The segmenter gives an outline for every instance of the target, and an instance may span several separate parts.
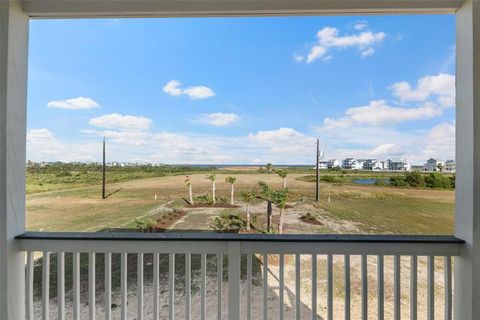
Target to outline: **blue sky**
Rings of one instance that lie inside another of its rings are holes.
[[[99,161],[101,138],[107,136],[110,161],[140,161],[166,163],[231,163],[250,164],[271,162],[279,164],[311,164],[315,138],[319,137],[327,158],[359,157],[380,158],[405,158],[415,163],[422,163],[429,157],[454,158],[454,73],[455,17],[451,15],[431,16],[409,16],[240,18],[47,20],[32,20],[30,34],[27,158],[36,161]]]

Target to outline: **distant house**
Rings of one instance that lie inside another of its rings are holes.
[[[363,164],[365,160],[363,159],[347,158],[342,161],[342,168],[345,169],[359,170],[363,169]]]
[[[388,159],[387,162],[387,170],[392,171],[409,171],[411,170],[411,166],[409,162],[405,160],[401,159]]]
[[[366,170],[378,171],[385,170],[385,161],[380,161],[376,159],[365,159],[363,163],[363,169]]]
[[[375,171],[379,171],[386,170],[386,162],[384,161],[374,161],[372,164],[372,170]]]
[[[445,165],[445,161],[439,159],[431,158],[429,159],[428,159],[425,165],[426,171],[434,172],[437,171],[442,171],[440,170],[439,170],[439,166],[443,169]]]
[[[330,169],[340,168],[342,164],[339,160],[335,159],[331,159],[327,161],[327,168]]]
[[[323,160],[325,161],[319,161],[319,169],[328,169],[328,165],[329,161]]]
[[[444,171],[447,172],[454,173],[456,171],[455,160],[447,160],[444,165]]]
[[[347,158],[342,160],[342,168],[345,169],[352,169],[353,166],[355,166],[356,159],[354,158]]]
[[[373,162],[377,160],[375,159],[365,159],[363,162],[363,169],[366,170],[372,170],[373,168]]]

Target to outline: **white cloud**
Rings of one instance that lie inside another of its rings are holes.
[[[422,151],[425,157],[434,157],[444,159],[454,159],[455,155],[455,128],[454,124],[448,123],[442,123],[432,128],[426,137],[423,142]]]
[[[88,129],[81,132],[88,135],[107,138],[107,140],[121,144],[138,146],[149,144],[149,135],[148,131],[152,123],[151,119],[142,116],[124,115],[113,113],[90,119],[89,124],[96,127],[106,129],[108,130],[94,130]]]
[[[183,92],[183,90],[179,88],[181,85],[181,83],[179,81],[175,80],[171,80],[163,87],[163,91],[168,94],[174,96],[180,96]]]
[[[42,129],[31,129],[27,131],[27,159],[34,161],[61,161],[65,162],[80,161],[88,162],[94,160],[94,145],[87,143],[65,143],[58,140],[50,130],[44,128]]]
[[[423,77],[418,80],[415,88],[412,87],[411,84],[405,81],[395,83],[389,88],[392,90],[392,94],[402,102],[411,102],[426,101],[430,99],[436,99],[441,106],[446,108],[455,106],[455,76],[449,74],[442,73],[432,76],[427,76]]]
[[[304,56],[297,54],[293,54],[293,59],[298,62],[302,62],[305,58]]]
[[[194,87],[189,87],[183,90],[183,93],[190,97],[192,99],[204,99],[209,98],[215,96],[215,94],[213,90],[208,87],[204,86],[192,86]]]
[[[419,79],[414,89],[408,82],[397,82],[388,87],[392,91],[392,95],[406,105],[400,106],[392,106],[385,100],[375,100],[371,101],[365,106],[353,107],[346,110],[343,117],[335,118],[325,118],[321,129],[326,130],[332,130],[338,128],[346,128],[355,125],[369,125],[378,126],[392,124],[436,117],[443,114],[444,108],[453,107],[455,104],[455,76],[447,74],[440,74],[433,76],[426,76]],[[418,104],[415,106],[408,106],[409,101]]]
[[[337,128],[345,128],[354,125],[379,125],[392,124],[409,121],[434,117],[442,114],[442,110],[435,105],[430,103],[426,103],[422,106],[413,108],[397,107],[390,107],[385,100],[375,100],[370,102],[367,106],[363,106],[350,108],[345,111],[345,116],[337,119],[331,118],[325,118],[324,123],[322,128],[325,130],[331,130]]]
[[[406,130],[402,127],[391,126],[394,124],[437,117],[443,114],[446,107],[454,106],[455,92],[454,77],[446,74],[439,75],[422,77],[417,83],[415,87],[406,82],[398,82],[391,86],[392,94],[400,102],[393,106],[385,100],[372,100],[367,105],[345,109],[344,115],[337,118],[325,118],[323,123],[320,127],[314,128],[326,144],[325,148],[332,151],[327,157],[360,157],[385,159],[391,157],[405,158],[416,164],[423,164],[428,157],[454,158],[455,148],[455,129],[452,123],[443,123],[435,126],[430,129],[414,129]]]
[[[353,28],[359,31],[363,30],[363,29],[367,28],[368,24],[367,25],[367,21],[358,21],[354,24]]]
[[[371,56],[375,53],[375,49],[371,47],[361,52],[361,56],[364,57]]]
[[[91,109],[100,107],[98,103],[92,99],[87,97],[79,97],[75,98],[60,100],[53,100],[48,102],[47,105],[50,108],[54,108],[70,110]]]
[[[36,143],[45,142],[54,144],[57,142],[56,141],[53,134],[50,130],[46,129],[32,129],[27,132],[27,143]]]
[[[212,164],[231,163],[247,163],[264,164],[268,162],[279,164],[310,164],[315,151],[315,138],[292,128],[277,128],[279,129],[259,131],[245,136],[232,137],[187,133],[140,131],[142,132],[126,132],[110,130],[100,131],[77,137],[81,140],[67,143],[58,138],[48,129],[33,129],[28,131],[27,138],[28,159],[36,161],[101,161],[101,143],[103,135],[107,136],[107,161],[153,162],[164,163],[183,163],[187,164],[200,163]],[[442,123],[429,130],[420,130],[405,132],[389,127],[371,127],[353,126],[347,130],[329,131],[317,131],[322,139],[321,144],[325,150],[327,158],[336,158],[341,159],[349,156],[384,159],[391,157],[406,158],[417,164],[421,164],[429,157],[454,158],[455,129],[452,123]],[[142,143],[132,143],[135,134]]]
[[[251,141],[263,146],[269,147],[272,153],[287,154],[298,154],[303,155],[308,152],[308,153],[312,152],[313,147],[315,143],[315,137],[308,136],[291,128],[280,128],[275,130],[258,131],[256,134],[250,133],[249,138]]]
[[[109,141],[127,145],[139,146],[142,145],[147,145],[149,141],[149,136],[148,132],[140,130],[139,131],[133,130],[126,130],[128,131],[120,130],[82,130],[81,132],[85,134],[100,137],[104,137]]]
[[[215,96],[215,92],[211,88],[204,86],[191,86],[186,88],[182,88],[182,83],[177,80],[171,80],[163,87],[163,91],[168,94],[174,96],[186,95],[194,100],[199,99],[204,99],[209,98]]]
[[[137,131],[148,130],[152,124],[152,120],[148,118],[141,116],[124,115],[116,113],[113,113],[90,119],[89,124],[97,127],[109,129],[114,129],[130,131]]]
[[[307,63],[310,63],[318,59],[323,57],[327,51],[327,48],[323,47],[319,45],[315,45],[317,46],[313,46],[307,56]]]
[[[356,34],[341,36],[339,29],[332,27],[325,27],[317,32],[317,42],[310,48],[306,58],[302,55],[295,54],[293,58],[297,61],[302,61],[305,59],[307,63],[311,63],[319,59],[326,60],[330,60],[331,56],[326,54],[333,49],[338,49],[355,48],[359,51],[360,55],[364,57],[373,55],[375,51],[373,47],[381,43],[387,35],[383,32],[362,31]],[[360,31],[367,27],[366,23],[362,24],[357,24],[355,29]]]
[[[240,120],[240,118],[237,114],[233,113],[228,113],[216,112],[218,113],[202,114],[198,120],[200,122],[209,124],[215,126],[227,126]]]
[[[405,151],[399,145],[391,143],[385,143],[387,144],[382,144],[377,146],[373,149],[371,150],[370,154],[375,157],[389,157],[402,154]]]

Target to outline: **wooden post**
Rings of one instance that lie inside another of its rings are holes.
[[[105,137],[103,140],[103,154],[102,173],[102,199],[105,199],[106,197],[106,160],[105,141]]]
[[[316,148],[316,191],[315,198],[317,202],[319,202],[320,194],[320,176],[319,167],[320,153],[319,144],[319,140],[317,137]]]
[[[28,42],[29,18],[23,11],[23,3],[19,1],[0,1],[0,320],[25,319],[25,253],[20,251],[14,237],[24,232],[25,224],[25,189],[26,147],[26,113]]]

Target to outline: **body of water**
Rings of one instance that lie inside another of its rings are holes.
[[[362,179],[359,179],[353,180],[354,183],[364,185],[374,185],[377,179],[375,178],[366,178]],[[387,184],[389,184],[389,180],[387,179],[385,179],[384,182],[385,186]]]

